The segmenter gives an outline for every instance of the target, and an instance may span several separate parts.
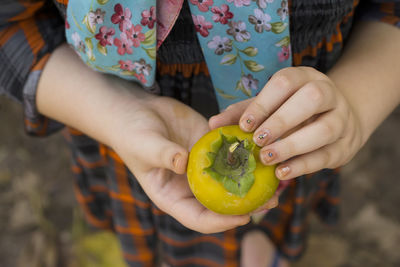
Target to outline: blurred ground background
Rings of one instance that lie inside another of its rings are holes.
[[[88,230],[77,207],[73,194],[72,177],[69,167],[68,151],[61,135],[57,134],[45,139],[26,137],[22,125],[22,112],[20,106],[0,96],[0,250],[0,266],[9,267],[44,267],[123,266],[118,246],[111,235],[104,233],[94,233]],[[300,262],[296,263],[294,267],[317,267],[400,266],[400,108],[384,122],[352,162],[343,169],[342,186],[342,216],[340,224],[333,228],[327,228],[311,217],[311,233],[308,250]]]

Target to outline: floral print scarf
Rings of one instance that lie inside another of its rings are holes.
[[[287,0],[188,0],[198,38],[212,79],[220,109],[224,109],[229,105],[256,95],[263,87],[274,72],[291,64],[288,11]],[[168,35],[176,20],[183,4],[183,0],[70,0],[67,8],[66,31],[67,42],[72,46],[86,64],[98,71],[113,74],[122,78],[136,81],[150,89],[155,87],[156,51]]]

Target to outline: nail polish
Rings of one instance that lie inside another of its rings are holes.
[[[256,134],[253,138],[254,142],[258,145],[261,146],[265,145],[269,137],[269,135],[268,131],[262,131],[264,132],[260,132]]]
[[[261,134],[257,137],[261,140],[266,139],[267,135],[268,136],[267,132],[265,132]]]
[[[254,116],[250,115],[249,115],[243,120],[242,120],[240,124],[242,129],[246,131],[250,131],[249,132],[253,130],[255,124],[255,120]]]
[[[266,150],[268,151],[263,152],[264,160],[267,163],[269,163],[273,161],[276,157],[276,153],[271,150]]]
[[[175,168],[178,168],[180,159],[181,159],[181,155],[178,153],[174,155],[173,160],[173,164]]]
[[[279,168],[278,167],[277,174],[278,178],[282,179],[283,178],[290,172],[290,167],[288,166],[284,166]]]

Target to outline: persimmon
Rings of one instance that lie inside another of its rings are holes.
[[[260,149],[252,140],[252,134],[244,132],[236,125],[219,127],[209,132],[199,139],[193,147],[190,153],[187,171],[188,181],[191,189],[197,200],[210,210],[222,214],[239,215],[246,214],[257,209],[273,196],[278,186],[279,182],[275,175],[275,166],[264,166],[259,159],[259,153]]]

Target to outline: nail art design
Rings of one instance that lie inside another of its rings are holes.
[[[264,152],[264,159],[266,163],[270,163],[271,162],[276,158],[276,154],[272,151],[270,150],[266,150],[268,151]]]
[[[255,120],[253,116],[252,115],[248,115],[247,118],[243,119],[240,123],[242,130],[247,131],[252,131],[254,127]]]
[[[257,137],[261,140],[265,139],[265,138],[269,135],[265,132],[261,134]]]
[[[285,167],[280,167],[277,172],[279,178],[282,178],[286,176],[290,171],[290,167],[288,166],[283,166]]]

